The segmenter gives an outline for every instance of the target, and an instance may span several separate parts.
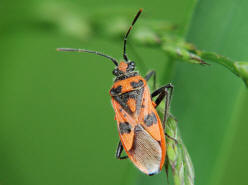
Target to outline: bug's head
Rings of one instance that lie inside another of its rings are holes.
[[[132,61],[127,62],[121,61],[118,65],[113,71],[113,75],[117,76],[121,76],[129,73],[134,71],[135,69],[135,63]]]

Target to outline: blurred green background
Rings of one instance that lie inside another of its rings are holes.
[[[95,25],[99,22],[108,22],[111,30],[111,18],[122,17],[130,22],[140,7],[145,9],[132,34],[146,19],[159,20],[166,20],[178,25],[180,30],[179,34],[187,40],[203,50],[213,51],[237,60],[247,61],[248,26],[247,19],[248,2],[244,0],[183,0],[147,1],[135,0],[117,1],[111,0],[99,1],[93,0],[69,1],[44,1],[26,0],[20,1],[15,0],[2,2],[0,8],[0,60],[1,68],[0,89],[0,185],[77,185],[81,184],[104,185],[116,184],[123,185],[139,185],[166,184],[166,178],[164,170],[160,175],[149,177],[142,174],[128,161],[117,161],[114,156],[118,141],[118,134],[113,110],[110,101],[109,90],[113,82],[113,65],[104,58],[88,54],[60,53],[54,50],[59,47],[85,48],[104,52],[118,59],[122,56],[122,40],[103,34],[101,29]],[[178,120],[182,135],[195,167],[196,185],[247,184],[246,175],[248,160],[248,141],[246,137],[248,128],[248,95],[243,82],[226,69],[216,64],[204,67],[176,61],[169,69],[170,73],[170,80],[175,86],[171,111]],[[156,69],[161,85],[169,81],[164,79],[166,68],[166,55],[158,49],[135,45],[130,38],[130,42],[148,69]],[[128,50],[129,56],[137,62],[137,66],[141,69],[142,65],[129,45]]]

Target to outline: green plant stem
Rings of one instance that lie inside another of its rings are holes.
[[[222,65],[228,69],[236,75],[239,76],[239,74],[236,70],[234,66],[234,61],[227,57],[220,55],[217,54],[213,52],[197,51],[198,57],[199,55],[202,59],[207,60],[211,60],[209,61],[214,62],[218,64]]]

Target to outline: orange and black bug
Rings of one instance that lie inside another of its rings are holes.
[[[117,62],[117,60],[107,55],[94,51],[80,49],[62,48],[56,49],[59,51],[65,51],[82,52],[93,53],[110,59],[116,66],[112,73],[116,76],[113,86],[110,90],[110,95],[112,100],[112,104],[115,112],[115,118],[117,122],[120,139],[116,153],[116,159],[124,159],[129,158],[139,170],[148,175],[152,175],[160,172],[165,162],[166,152],[165,134],[164,130],[173,88],[172,84],[168,84],[156,90],[151,95],[148,87],[147,82],[152,76],[155,84],[156,75],[155,71],[152,71],[143,78],[135,69],[135,63],[129,60],[126,53],[126,45],[128,36],[132,28],[142,11],[142,8],[137,14],[134,19],[124,38],[124,48],[123,55],[124,61]],[[165,100],[165,111],[162,123],[155,108],[161,103],[164,98]],[[127,152],[127,156],[121,156],[123,149]],[[156,98],[154,102],[152,98]]]

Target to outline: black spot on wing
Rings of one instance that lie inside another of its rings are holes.
[[[131,82],[130,81],[130,85],[134,88],[136,88],[144,86],[144,82],[141,80],[138,81],[140,82],[133,82],[135,81]]]
[[[157,123],[157,119],[155,114],[154,113],[153,111],[152,113],[145,116],[144,120],[144,124],[145,122],[146,126],[150,127],[148,126],[152,126],[152,125]]]
[[[115,95],[113,96],[120,94],[122,90],[122,86],[121,85],[115,88],[112,88],[110,91],[111,95]]]
[[[119,127],[121,135],[125,133],[127,133],[127,134],[131,132],[131,125],[127,122],[121,122],[123,123],[119,123]]]

